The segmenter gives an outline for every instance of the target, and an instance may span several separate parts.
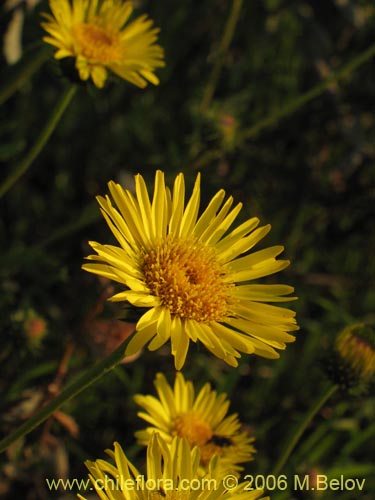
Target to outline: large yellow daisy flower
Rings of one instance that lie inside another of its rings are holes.
[[[223,205],[225,193],[222,189],[214,196],[202,214],[198,217],[200,201],[200,178],[198,174],[191,197],[185,207],[185,190],[183,173],[176,177],[172,193],[165,185],[163,172],[157,170],[152,203],[149,198],[144,180],[140,174],[135,177],[136,196],[113,181],[109,182],[109,190],[118,209],[113,206],[109,197],[97,197],[102,213],[120,246],[104,245],[90,241],[91,246],[97,254],[88,257],[92,262],[84,265],[83,269],[119,282],[128,288],[113,296],[111,301],[128,301],[135,306],[149,308],[137,323],[136,332],[127,346],[126,355],[133,354],[150,341],[148,348],[155,351],[170,339],[176,368],[181,369],[185,361],[190,341],[201,341],[212,353],[232,366],[237,366],[240,352],[257,354],[269,358],[279,358],[275,349],[282,349],[295,338],[286,332],[298,329],[293,311],[266,303],[292,300],[284,296],[293,292],[293,288],[285,285],[246,284],[248,281],[273,274],[287,267],[290,261],[275,259],[283,250],[283,246],[274,246],[246,255],[270,230],[270,226],[257,227],[260,219],[254,217],[244,222],[228,234],[228,230],[241,209],[241,202],[230,210],[234,198],[229,197]]]
[[[226,416],[230,403],[225,394],[217,395],[216,391],[212,390],[210,384],[206,383],[196,397],[192,381],[185,381],[181,372],[177,372],[173,390],[162,373],[158,373],[154,382],[159,398],[148,395],[135,395],[135,402],[146,410],[137,414],[152,425],[144,430],[136,432],[136,436],[140,444],[147,445],[154,432],[158,432],[165,441],[170,443],[175,435],[186,439],[191,446],[198,446],[200,450],[201,464],[205,469],[214,455],[218,455],[220,459],[220,467],[227,473],[236,473],[243,469],[236,464],[252,461],[255,450],[253,446],[254,438],[250,437],[247,432],[243,432],[237,414]]]
[[[226,489],[226,479],[218,470],[216,456],[211,462],[209,471],[203,478],[198,474],[199,462],[199,452],[198,448],[191,449],[187,441],[176,437],[169,448],[164,441],[158,434],[153,434],[147,449],[147,474],[143,476],[127,458],[119,443],[114,443],[114,450],[105,450],[115,464],[99,459],[94,462],[89,461],[85,463],[89,471],[89,477],[97,494],[101,500],[211,500],[219,499],[226,500],[257,500],[264,492],[260,490],[250,491],[247,483],[242,483],[232,489]],[[84,496],[78,495],[79,500],[85,500]],[[233,475],[228,477],[232,480],[230,486],[233,486]]]
[[[107,78],[107,69],[131,83],[142,88],[146,86],[148,82],[158,85],[159,81],[154,72],[155,68],[164,66],[163,57],[163,49],[155,43],[159,29],[152,28],[153,22],[144,15],[125,26],[133,10],[132,1],[114,0],[50,0],[49,4],[53,14],[42,13],[46,20],[41,26],[50,34],[42,39],[46,42],[58,48],[54,58],[61,59],[67,57],[76,57],[76,67],[82,80],[87,80],[91,78],[97,87],[102,88]]]

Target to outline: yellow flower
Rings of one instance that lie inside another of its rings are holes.
[[[283,250],[283,246],[274,246],[243,256],[269,232],[270,226],[257,227],[260,219],[251,218],[226,235],[241,208],[241,202],[230,211],[234,199],[230,196],[222,206],[225,194],[221,189],[212,199],[199,218],[200,192],[200,176],[197,177],[191,197],[185,206],[185,190],[183,173],[176,177],[172,193],[165,185],[163,172],[157,170],[152,203],[149,198],[144,180],[140,174],[135,177],[136,197],[113,181],[109,182],[109,190],[118,209],[113,206],[109,197],[97,197],[103,215],[120,246],[104,245],[94,242],[89,243],[97,254],[88,257],[93,263],[84,264],[83,269],[116,281],[126,286],[126,290],[112,296],[111,301],[128,301],[135,306],[149,308],[138,321],[135,334],[127,346],[126,355],[133,354],[150,341],[148,349],[157,350],[170,339],[176,368],[181,369],[185,361],[190,341],[201,341],[212,353],[232,366],[237,366],[240,352],[257,354],[269,358],[279,358],[275,349],[282,349],[295,338],[286,332],[298,329],[293,311],[266,303],[292,300],[284,296],[293,292],[293,288],[286,285],[243,284],[245,282],[273,274],[287,267],[290,261],[275,259]]]
[[[136,436],[140,444],[147,445],[154,432],[158,432],[163,439],[169,444],[175,435],[187,439],[191,447],[198,446],[200,450],[201,465],[206,469],[211,459],[215,454],[220,457],[219,463],[223,471],[235,473],[243,469],[236,464],[251,461],[255,450],[252,444],[254,439],[245,432],[241,431],[241,424],[236,413],[226,417],[230,403],[225,394],[217,395],[216,391],[212,390],[210,384],[206,383],[196,397],[192,381],[185,381],[181,372],[177,372],[173,390],[162,373],[158,373],[154,382],[159,398],[148,395],[136,395],[135,400],[145,411],[137,414],[152,425],[144,430],[136,432]]]
[[[257,500],[264,492],[260,490],[246,491],[247,483],[242,483],[232,489],[226,490],[225,485],[225,478],[218,472],[216,458],[211,461],[209,472],[203,477],[198,475],[199,459],[199,451],[197,447],[191,450],[187,441],[180,438],[174,438],[170,448],[156,432],[152,437],[147,449],[147,474],[143,476],[127,458],[119,443],[114,443],[114,450],[105,450],[115,464],[99,459],[94,462],[89,461],[85,463],[90,473],[89,476],[94,488],[101,500],[213,500],[217,499],[226,500]],[[84,496],[78,495],[78,499],[85,500]]]
[[[42,13],[46,20],[41,25],[49,35],[42,38],[46,42],[58,48],[54,58],[60,59],[73,56],[76,60],[76,67],[82,80],[87,80],[91,77],[97,87],[102,88],[106,80],[108,70],[137,86],[143,88],[150,82],[156,85],[160,82],[154,73],[155,68],[164,66],[163,57],[163,49],[155,43],[159,30],[152,27],[153,23],[146,15],[140,16],[131,23],[125,26],[134,9],[131,1],[115,0],[62,0],[50,0],[49,4],[52,14]]]

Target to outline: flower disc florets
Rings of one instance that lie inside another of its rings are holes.
[[[145,254],[142,267],[146,283],[152,294],[160,298],[162,305],[169,309],[171,315],[176,315],[182,320],[195,320],[200,322],[223,321],[228,312],[228,308],[230,300],[230,285],[224,281],[226,273],[217,261],[214,250],[196,241],[167,238],[162,244],[157,245]]]

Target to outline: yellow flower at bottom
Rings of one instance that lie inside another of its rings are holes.
[[[127,458],[119,443],[114,443],[114,450],[106,450],[107,454],[111,457],[114,463],[99,459],[94,462],[89,461],[85,463],[89,471],[89,477],[96,492],[101,500],[217,500],[257,500],[264,492],[260,490],[247,491],[247,483],[242,483],[232,489],[226,489],[225,477],[218,473],[216,459],[211,460],[210,469],[206,476],[201,478],[198,474],[199,460],[199,452],[197,448],[191,449],[186,440],[175,438],[170,448],[156,432],[152,437],[147,449],[147,474],[143,476]],[[86,500],[83,496],[78,495],[79,499]],[[230,487],[234,486],[232,481]]]
[[[153,71],[158,67],[164,66],[163,57],[163,49],[155,43],[159,29],[152,28],[153,22],[144,15],[125,26],[133,10],[132,1],[114,0],[60,0],[50,0],[49,4],[53,14],[42,13],[46,21],[41,24],[48,34],[42,40],[58,48],[54,58],[60,59],[73,56],[76,60],[76,67],[82,80],[92,79],[95,85],[99,88],[103,88],[109,70],[135,85],[144,88],[148,82],[155,84],[159,82]]]
[[[143,430],[136,432],[136,436],[140,444],[147,445],[154,432],[158,432],[167,443],[171,443],[175,435],[187,440],[191,446],[198,446],[200,450],[200,457],[202,468],[207,469],[211,459],[216,454],[219,458],[219,467],[227,473],[236,473],[243,468],[236,464],[252,461],[255,450],[252,444],[255,440],[242,430],[237,414],[227,415],[230,402],[226,399],[226,394],[217,395],[216,391],[212,390],[209,383],[205,384],[196,397],[192,381],[185,381],[182,372],[177,372],[173,390],[162,373],[158,373],[154,382],[159,398],[148,395],[136,395],[134,399],[137,404],[144,408],[145,412],[138,412],[139,416],[152,425]]]
[[[192,194],[185,207],[185,189],[183,173],[176,177],[172,193],[165,185],[163,172],[156,171],[153,199],[151,203],[143,177],[138,174],[135,179],[136,196],[111,180],[108,186],[117,208],[113,206],[108,196],[97,198],[103,214],[120,247],[89,242],[96,254],[88,257],[91,262],[84,265],[83,269],[121,283],[127,288],[112,297],[111,301],[127,301],[137,307],[148,309],[138,321],[135,334],[128,344],[126,355],[132,355],[149,342],[149,350],[157,350],[170,339],[176,368],[180,371],[185,361],[190,341],[201,341],[215,356],[236,367],[241,353],[254,353],[267,358],[279,358],[276,349],[285,349],[286,343],[295,340],[287,331],[298,330],[294,311],[268,304],[293,300],[288,295],[295,290],[288,285],[251,284],[247,282],[278,272],[289,265],[289,261],[275,259],[283,250],[283,246],[275,246],[247,254],[270,230],[270,226],[257,227],[260,219],[253,217],[227,233],[242,208],[241,202],[231,210],[233,198],[229,197],[223,205],[225,191],[221,190],[214,196],[202,214],[198,217],[200,205],[200,176],[197,177]]]

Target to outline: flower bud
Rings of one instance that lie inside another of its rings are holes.
[[[31,347],[38,347],[45,336],[47,332],[47,324],[44,318],[40,316],[32,310],[29,310],[23,322],[23,327],[29,343]]]
[[[359,323],[344,328],[337,336],[329,354],[324,360],[324,369],[327,375],[334,383],[347,390],[355,388],[361,393],[375,372],[375,334],[374,330],[371,326]]]

